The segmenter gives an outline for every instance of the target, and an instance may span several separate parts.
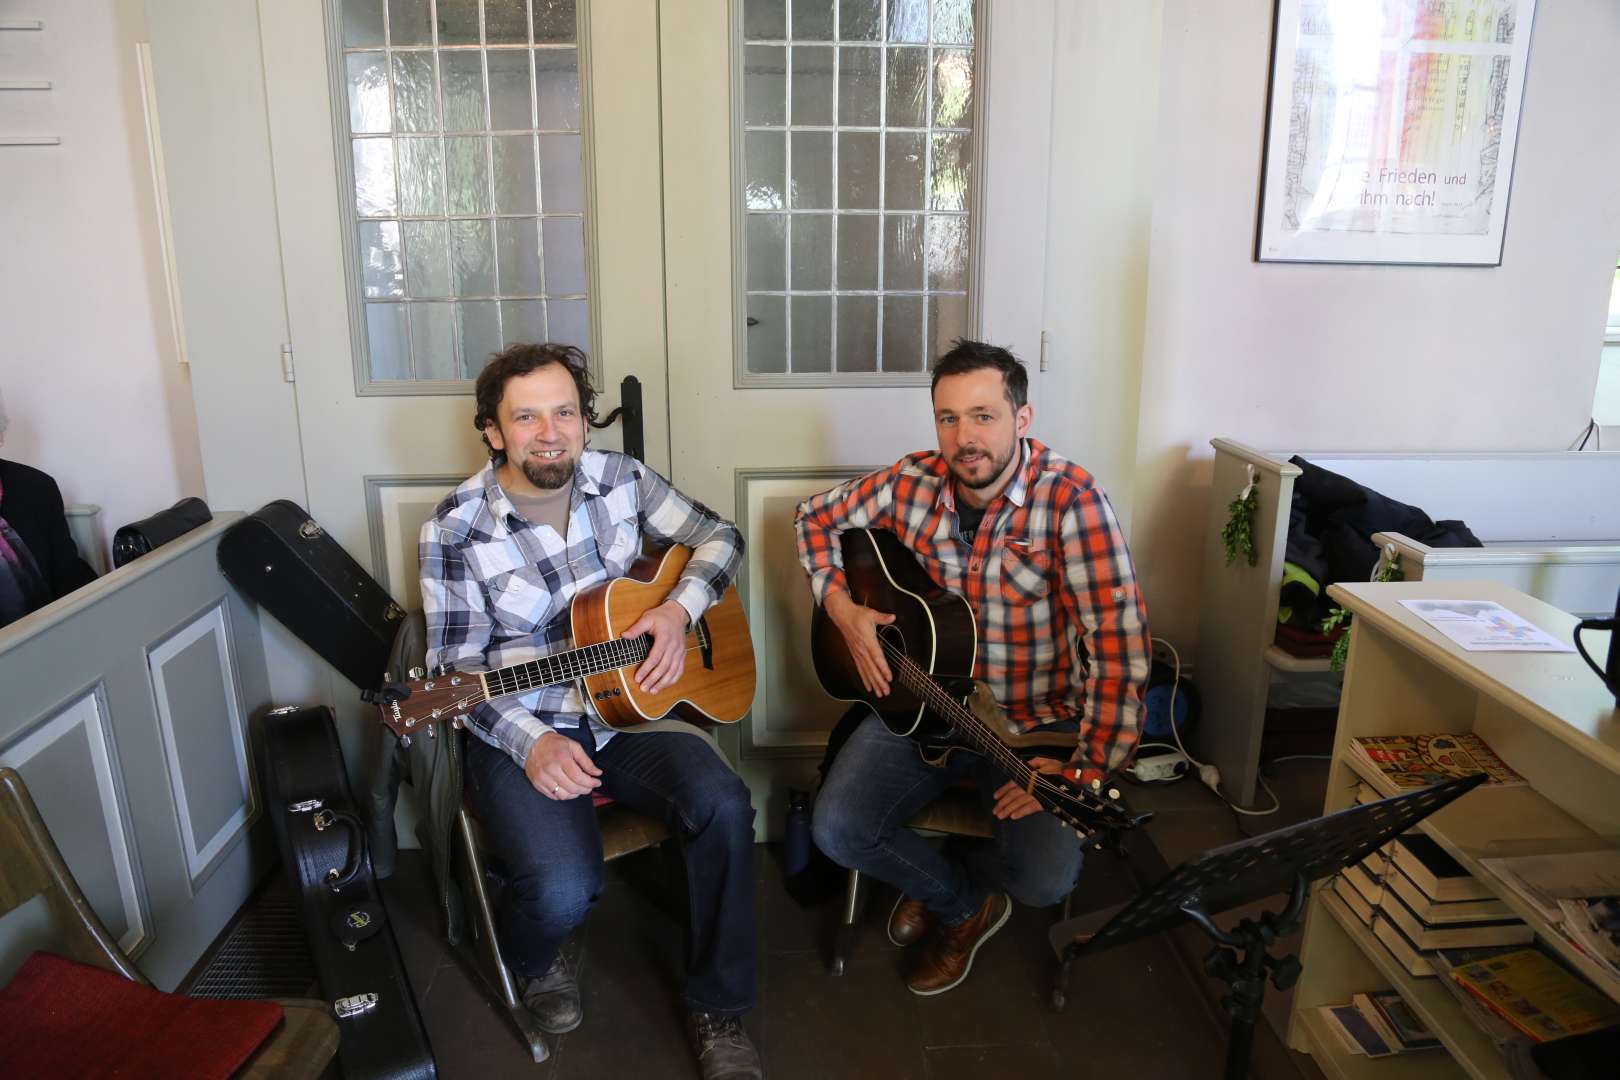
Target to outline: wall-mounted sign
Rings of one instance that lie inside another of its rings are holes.
[[[1256,258],[1262,261],[1500,265],[1535,0],[1278,0]]]

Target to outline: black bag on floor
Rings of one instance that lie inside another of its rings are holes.
[[[220,567],[231,581],[364,692],[381,686],[393,638],[405,613],[370,575],[296,503],[279,499],[229,527],[217,547]]]
[[[370,862],[363,825],[357,816],[330,710],[322,707],[278,709],[266,716],[263,790],[286,870],[299,898],[302,923],[314,959],[323,997],[334,1005],[340,1036],[338,1055],[345,1080],[423,1080],[437,1075],[430,1044]]]

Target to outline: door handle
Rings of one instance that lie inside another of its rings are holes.
[[[634,375],[626,375],[621,382],[621,403],[600,420],[592,422],[592,428],[605,429],[622,418],[624,453],[644,462],[645,458],[641,383]]]

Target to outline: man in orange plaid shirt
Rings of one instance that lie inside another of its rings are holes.
[[[939,450],[922,452],[804,501],[796,515],[797,548],[817,601],[843,634],[868,692],[884,697],[892,679],[875,631],[894,617],[854,602],[842,570],[838,534],[852,527],[894,532],[938,584],[965,597],[975,616],[980,643],[974,671],[1020,728],[1063,733],[1075,743],[1068,760],[1032,758],[1037,769],[1086,783],[1122,768],[1135,749],[1150,655],[1145,613],[1128,550],[1103,491],[1090,474],[1026,435],[1032,420],[1025,368],[1007,349],[960,340],[933,365],[932,399]],[[1035,907],[1058,903],[1077,883],[1083,855],[1077,835],[977,753],[955,752],[940,767],[924,762],[910,739],[892,734],[876,715],[868,715],[838,752],[814,809],[814,840],[831,859],[895,885],[902,893],[889,920],[889,936],[898,946],[923,942],[906,983],[919,996],[943,993],[967,978],[976,950],[1008,920],[1012,896]],[[962,850],[937,850],[903,824],[947,788],[965,779],[973,779],[993,820],[993,839]]]

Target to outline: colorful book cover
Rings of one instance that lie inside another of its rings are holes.
[[[1489,785],[1508,786],[1524,785],[1526,781],[1495,754],[1484,740],[1473,734],[1431,733],[1427,734],[1357,737],[1354,741],[1357,753],[1381,771],[1387,781],[1399,790],[1418,789],[1447,780],[1485,772]]]
[[[1620,1022],[1620,1007],[1536,949],[1526,949],[1463,965],[1453,970],[1450,977],[1535,1041],[1544,1042],[1600,1029]]]

